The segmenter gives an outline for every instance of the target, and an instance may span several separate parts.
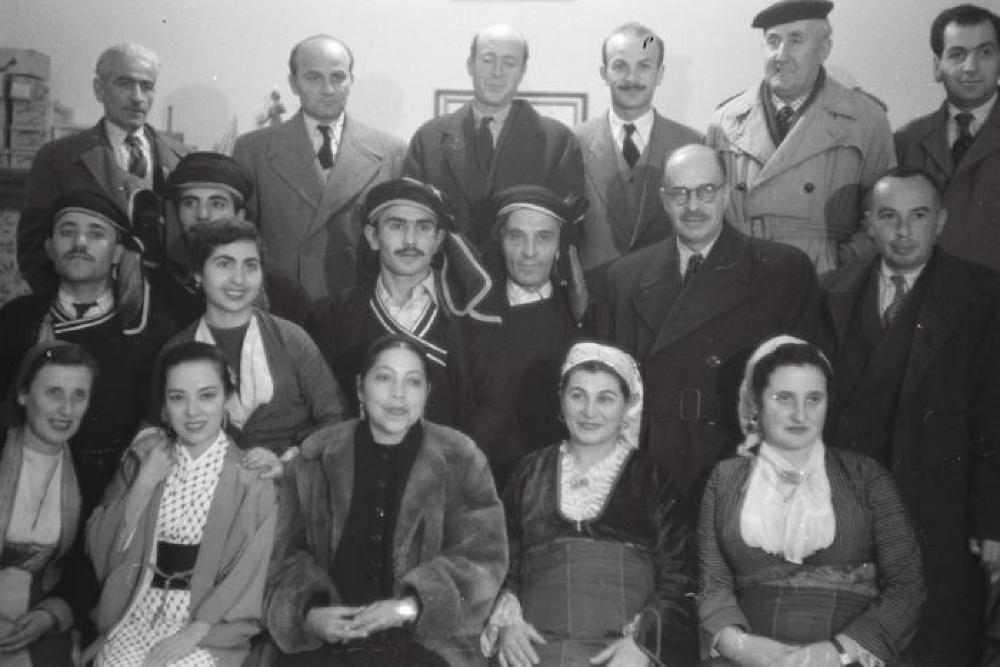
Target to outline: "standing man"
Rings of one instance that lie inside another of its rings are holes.
[[[400,140],[365,126],[346,114],[345,108],[353,81],[353,55],[347,45],[328,35],[315,35],[294,46],[289,57],[289,85],[301,103],[300,111],[283,124],[258,130],[237,138],[232,157],[250,172],[256,193],[248,200],[249,218],[257,223],[274,266],[298,280],[312,300],[336,295],[355,284],[358,278],[361,225],[360,211],[369,187],[398,176],[406,146]]]
[[[960,260],[935,247],[935,240],[950,219],[931,176],[917,169],[902,167],[887,172],[874,184],[866,223],[879,253],[874,259],[847,267],[824,278],[827,347],[831,353],[837,386],[832,402],[838,413],[828,420],[827,443],[870,455],[890,470],[911,513],[923,551],[927,596],[918,632],[911,649],[918,665],[972,665],[982,644],[983,564],[995,582],[1000,571],[1000,392],[1000,280],[995,273],[976,264]]]
[[[1000,16],[982,7],[964,4],[944,10],[932,23],[930,41],[934,57],[935,78],[944,86],[946,99],[937,111],[911,122],[896,133],[896,150],[900,164],[923,168],[944,186],[944,206],[949,212],[950,221],[939,238],[939,246],[959,257],[982,263],[996,270],[1000,270],[1000,134],[1000,107],[997,103],[1000,69]]]
[[[684,145],[701,142],[701,137],[693,129],[660,116],[652,106],[653,96],[664,75],[664,41],[648,28],[637,23],[628,23],[619,27],[606,38],[602,46],[601,77],[610,89],[612,105],[608,112],[581,125],[575,131],[582,148],[586,175],[586,196],[590,204],[584,219],[582,242],[580,246],[581,263],[586,270],[663,239],[670,233],[670,225],[658,194],[662,178],[662,165],[672,151]]]
[[[711,118],[706,142],[723,156],[732,196],[727,218],[741,231],[749,235],[790,244],[805,251],[820,273],[835,269],[871,252],[871,242],[860,227],[864,192],[884,170],[895,164],[891,131],[882,105],[860,91],[848,89],[829,77],[823,65],[832,47],[830,22],[826,18],[834,3],[825,0],[780,0],[756,15],[751,26],[764,30],[765,76],[760,86],[723,102]]]
[[[92,129],[45,144],[35,157],[27,182],[25,200],[18,227],[17,251],[19,270],[33,292],[51,292],[59,282],[45,250],[53,204],[58,197],[71,191],[87,189],[101,192],[115,202],[124,214],[130,215],[131,195],[142,188],[159,191],[167,175],[187,149],[176,141],[156,131],[147,122],[155,97],[160,60],[156,53],[139,44],[122,44],[108,48],[98,58],[93,86],[95,96],[104,108],[104,115]]]
[[[457,231],[466,235],[477,245],[482,245],[489,237],[493,222],[490,212],[490,196],[511,185],[526,184],[542,185],[563,196],[583,191],[583,164],[579,146],[571,131],[559,122],[539,115],[527,101],[514,99],[525,72],[528,58],[528,45],[522,34],[508,25],[494,25],[483,30],[473,38],[467,68],[473,84],[473,100],[453,113],[430,120],[417,131],[411,140],[403,173],[442,190],[454,208]]]
[[[741,437],[736,412],[738,389],[745,361],[760,341],[782,332],[811,336],[819,306],[819,288],[813,267],[802,251],[784,245],[748,237],[723,220],[731,194],[719,156],[709,146],[691,145],[677,149],[665,164],[661,198],[673,225],[674,235],[622,258],[608,269],[609,340],[634,356],[640,365],[646,390],[643,441],[655,461],[669,469],[690,506],[697,508],[706,477],[717,461],[732,454]]]

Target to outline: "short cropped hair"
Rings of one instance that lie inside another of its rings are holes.
[[[334,37],[327,34],[317,34],[302,40],[291,48],[288,64],[290,73],[293,77],[297,76],[297,54],[300,48],[308,42],[320,39],[326,39],[334,42],[342,47],[348,55],[349,59],[349,73],[353,76],[354,55],[349,46],[344,42]]]
[[[936,57],[940,58],[943,54],[944,42],[944,31],[949,24],[954,23],[960,26],[972,26],[988,22],[993,26],[995,40],[1000,41],[1000,16],[983,7],[970,4],[960,4],[942,11],[933,21],[930,30],[930,44],[932,51]]]
[[[255,225],[247,221],[236,218],[227,218],[213,221],[199,222],[192,226],[188,232],[188,252],[190,264],[193,271],[200,274],[204,269],[205,264],[217,247],[244,240],[255,242],[261,257],[261,263],[264,264],[264,250],[262,241],[259,231]]]
[[[112,63],[118,58],[131,58],[146,62],[151,65],[154,70],[158,75],[161,63],[160,56],[147,47],[134,43],[122,43],[108,48],[100,54],[95,67],[95,75],[101,80],[106,82],[112,74]]]
[[[878,184],[884,180],[890,178],[902,179],[917,178],[924,180],[931,188],[935,197],[935,202],[937,206],[941,205],[943,197],[943,188],[941,183],[930,172],[920,167],[903,165],[890,168],[881,173],[871,186],[869,194],[866,200],[866,208],[870,210],[871,206],[871,195]]]
[[[659,53],[657,63],[658,67],[662,65],[664,61],[665,42],[658,35],[649,28],[636,22],[629,22],[618,27],[608,35],[602,43],[601,50],[602,63],[605,67],[608,63],[606,47],[611,38],[620,35],[642,39],[644,48],[649,41],[659,46]]]

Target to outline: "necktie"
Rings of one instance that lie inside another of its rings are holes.
[[[76,313],[76,319],[82,319],[89,310],[98,304],[95,302],[90,302],[88,303],[73,303],[72,305]]]
[[[778,111],[776,116],[777,126],[779,133],[779,142],[785,138],[790,130],[793,123],[793,119],[795,112],[793,108],[789,105],[784,105]]]
[[[899,273],[891,275],[890,280],[894,286],[894,291],[892,300],[884,312],[882,318],[883,327],[888,328],[900,313],[905,303],[907,292],[907,288],[905,280]]]
[[[699,270],[705,258],[700,254],[695,253],[689,258],[683,279],[684,285],[687,285]]]
[[[331,127],[325,124],[321,124],[316,126],[323,136],[323,141],[322,145],[317,153],[317,156],[321,166],[324,170],[329,169],[333,166],[333,158],[331,138]]]
[[[493,135],[490,129],[490,125],[494,119],[490,116],[484,116],[480,122],[476,138],[475,148],[478,165],[483,173],[488,173],[492,162],[494,151]]]
[[[958,132],[958,136],[952,147],[952,151],[953,165],[957,167],[968,150],[974,142],[974,137],[971,133],[970,126],[974,118],[972,114],[968,112],[961,112],[955,116]]]
[[[148,168],[146,157],[142,149],[142,145],[138,136],[132,134],[127,136],[124,140],[129,149],[128,172],[140,178],[145,178]]]
[[[634,167],[638,160],[640,155],[638,148],[632,138],[633,133],[636,131],[636,126],[630,122],[624,125],[625,136],[623,142],[623,156],[630,169]]]

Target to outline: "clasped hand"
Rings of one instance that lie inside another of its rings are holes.
[[[312,634],[328,643],[340,643],[366,637],[373,633],[403,625],[407,620],[396,610],[402,600],[388,599],[361,606],[337,606],[317,607],[310,609],[306,616],[306,626]]]
[[[540,663],[540,659],[532,644],[543,644],[548,643],[530,623],[524,622],[502,628],[497,641],[497,656],[501,667],[531,667]],[[625,637],[612,643],[590,659],[589,663],[593,665],[604,665],[608,667],[647,667],[649,663],[648,659],[631,637]]]
[[[32,610],[22,615],[10,626],[6,634],[0,637],[0,653],[6,653],[18,651],[26,647],[51,630],[55,625],[55,620],[49,613],[39,610]]]

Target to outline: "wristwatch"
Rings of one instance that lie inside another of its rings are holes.
[[[831,637],[830,642],[837,652],[840,664],[844,666],[852,665],[855,662],[846,651],[843,645],[836,637]]]
[[[406,622],[411,622],[415,620],[420,612],[417,603],[413,597],[408,597],[399,601],[395,608],[395,612]]]

